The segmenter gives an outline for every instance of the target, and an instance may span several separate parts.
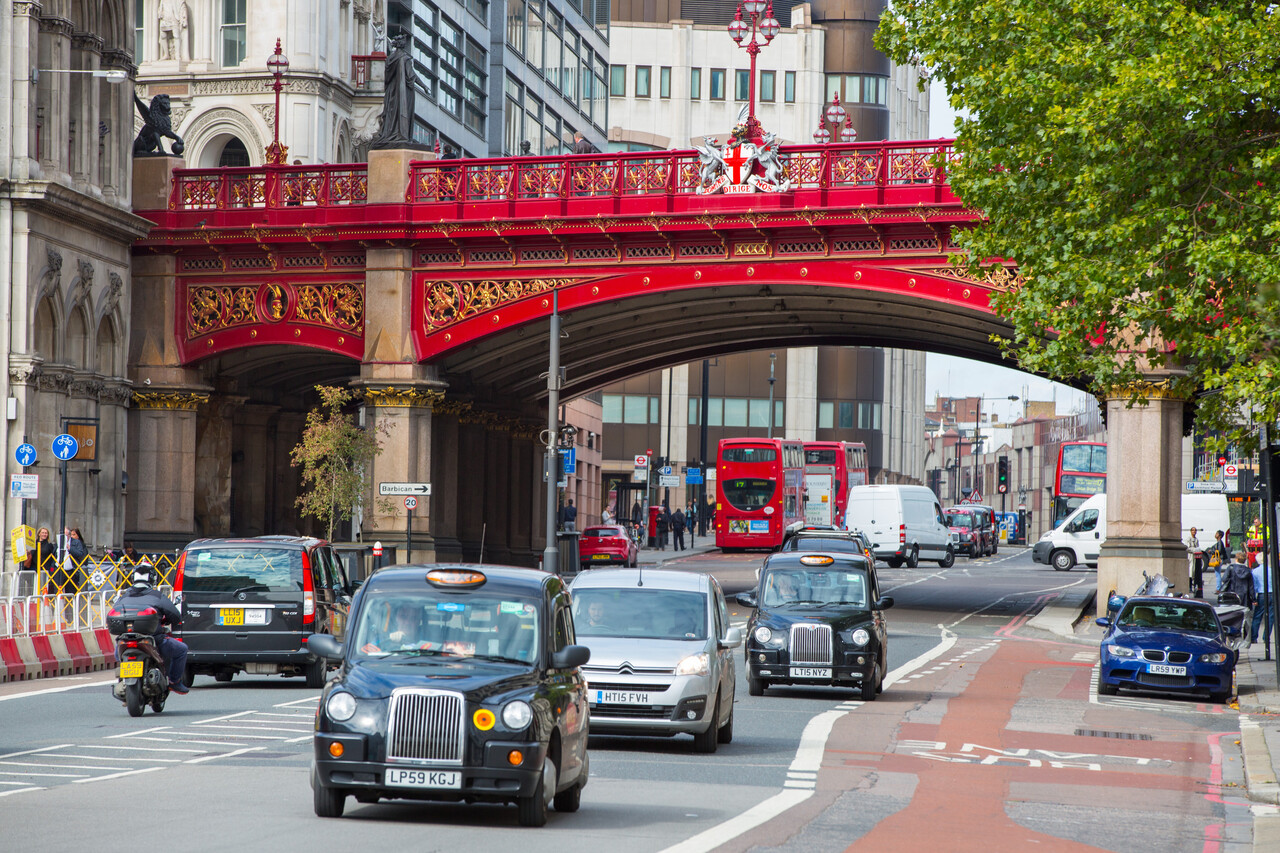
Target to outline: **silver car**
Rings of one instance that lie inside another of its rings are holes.
[[[573,615],[577,642],[591,649],[591,661],[580,669],[588,685],[591,733],[671,736],[680,733],[693,734],[695,751],[709,753],[732,740],[736,670],[732,650],[742,645],[742,628],[729,626],[726,601],[718,582],[709,575],[668,570],[598,569],[577,576],[571,586]]]

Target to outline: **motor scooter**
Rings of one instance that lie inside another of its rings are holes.
[[[155,636],[161,629],[161,614],[153,607],[145,607],[135,613],[130,613],[128,608],[119,603],[108,612],[107,623],[109,632],[116,637],[116,655],[118,663],[118,679],[112,690],[113,695],[125,704],[131,717],[141,717],[149,703],[155,713],[162,712],[170,691],[166,664],[155,643]]]

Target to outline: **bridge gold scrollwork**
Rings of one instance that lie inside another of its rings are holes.
[[[433,407],[438,403],[443,401],[445,396],[444,392],[439,390],[388,386],[389,387],[367,388],[364,391],[365,398],[373,405],[377,407],[389,407],[416,408]]]
[[[963,267],[944,266],[934,267],[902,267],[899,271],[915,274],[924,274],[987,286],[992,289],[1004,292],[1012,289],[1023,283],[1016,267],[998,264],[984,268],[985,275],[981,278],[976,278],[968,274]]]
[[[428,330],[434,331],[479,313],[531,296],[576,283],[580,279],[568,278],[539,278],[526,280],[521,279],[465,281],[429,281],[425,283],[424,319]]]
[[[134,392],[131,397],[135,408],[153,410],[166,410],[197,411],[199,405],[209,402],[210,394],[203,393],[168,391],[159,391],[155,392]]]
[[[283,284],[277,281],[247,285],[224,286],[201,284],[190,287],[187,299],[187,338],[191,339],[224,330],[262,323],[278,323],[284,321],[315,325],[358,334],[362,333],[365,307],[363,285],[356,282]]]

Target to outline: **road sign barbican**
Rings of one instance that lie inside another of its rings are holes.
[[[384,482],[379,484],[379,495],[384,496],[419,495],[428,497],[431,493],[431,483],[404,483]]]

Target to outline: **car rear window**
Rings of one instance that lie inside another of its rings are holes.
[[[625,590],[602,588],[583,588],[575,590],[573,596],[573,615],[577,637],[621,637],[654,639],[703,640],[707,638],[707,596],[701,592],[672,590],[648,590],[629,587]]]
[[[617,527],[592,527],[583,531],[584,537],[597,537],[602,538],[617,537],[621,537],[625,535],[622,529]]]
[[[183,568],[183,588],[185,592],[281,592],[303,590],[302,552],[297,549],[246,546],[227,548],[193,549],[187,552]]]
[[[833,551],[845,553],[861,553],[862,547],[860,542],[852,538],[805,536],[788,539],[781,550],[788,551]]]

